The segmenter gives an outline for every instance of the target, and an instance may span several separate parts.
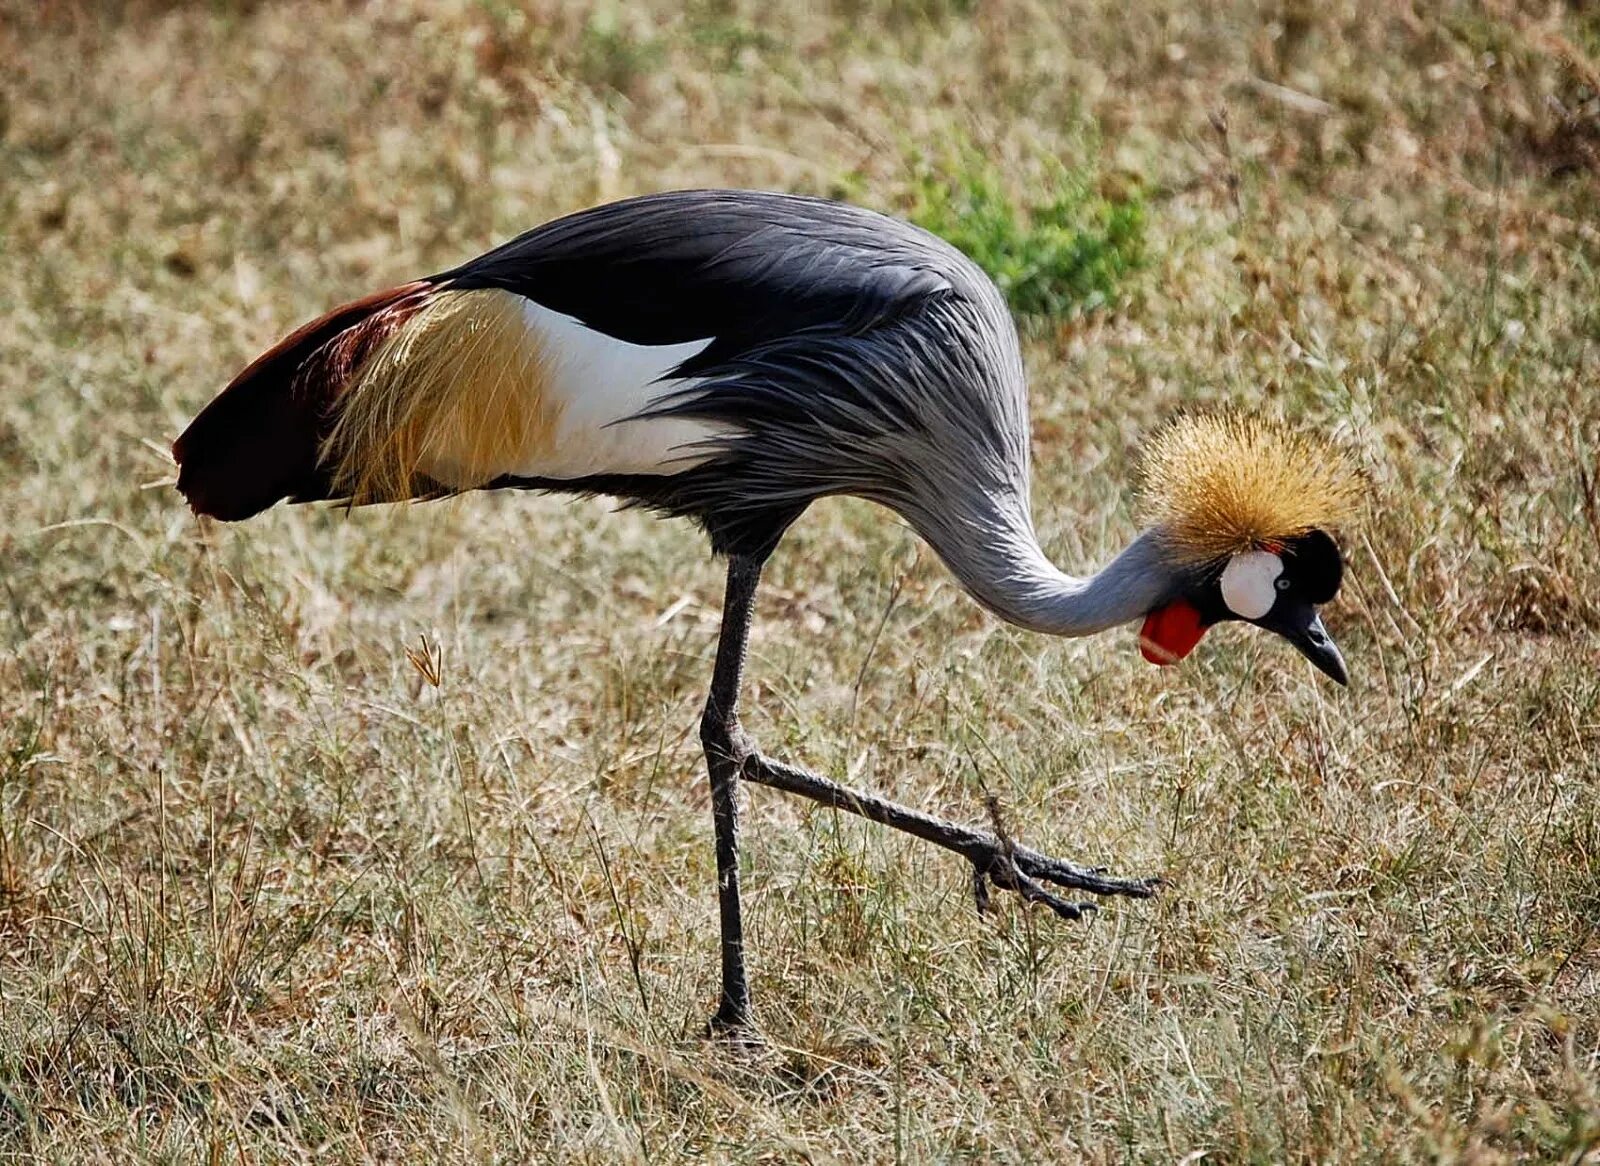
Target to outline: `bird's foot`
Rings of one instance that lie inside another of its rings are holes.
[[[980,914],[988,914],[994,911],[989,889],[991,882],[995,887],[1016,892],[1024,901],[1042,903],[1064,919],[1077,921],[1098,910],[1098,904],[1091,901],[1070,901],[1057,896],[1037,881],[1022,873],[1010,856],[1003,854],[990,859],[978,858],[973,861],[973,889],[975,904]]]
[[[704,1035],[709,1039],[717,1041],[732,1052],[746,1058],[769,1055],[772,1051],[772,1047],[755,1023],[749,1009],[731,1010],[725,1004],[707,1022]]]
[[[994,885],[1017,891],[1027,898],[1035,898],[1025,887],[1011,885],[1009,880],[1013,873],[1025,883],[1047,883],[1100,895],[1145,898],[1153,897],[1164,884],[1159,876],[1127,878],[1108,875],[1104,866],[1087,867],[1047,855],[1000,836],[993,838],[994,848],[985,853],[983,848],[969,856],[980,874],[988,876]],[[1078,905],[1094,911],[1096,904],[1086,903]]]
[[[1149,894],[1160,884],[1156,879],[1123,880],[1106,878],[1104,867],[1088,868],[1066,863],[1018,846],[1006,830],[998,799],[991,794],[986,800],[994,833],[966,851],[973,864],[973,890],[976,907],[982,915],[993,911],[989,885],[1016,893],[1026,902],[1044,904],[1062,918],[1077,921],[1099,909],[1095,902],[1065,900],[1047,888],[1040,880],[1049,880],[1068,887],[1143,897]]]
[[[1026,902],[1043,904],[1066,920],[1077,921],[1099,910],[1099,904],[1092,901],[1077,901],[1061,898],[1025,869],[1017,854],[998,839],[994,850],[983,848],[968,856],[973,864],[973,890],[976,907],[981,914],[988,914],[994,910],[990,894],[990,886],[1016,893]],[[1028,862],[1028,868],[1039,872],[1042,878],[1075,889],[1086,889],[1098,894],[1149,898],[1161,887],[1161,880],[1155,877],[1127,879],[1105,877],[1105,867],[1085,868],[1030,852],[1039,862]]]

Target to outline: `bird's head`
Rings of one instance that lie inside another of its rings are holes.
[[[1343,558],[1330,532],[1356,515],[1361,499],[1360,481],[1347,458],[1328,444],[1252,416],[1185,416],[1156,437],[1144,457],[1142,508],[1174,581],[1169,595],[1146,616],[1140,638],[1141,652],[1153,664],[1173,664],[1188,654],[1211,626],[1228,621],[1245,621],[1282,636],[1323,672],[1342,685],[1348,680],[1343,658],[1322,623],[1318,609],[1334,598],[1342,581]]]

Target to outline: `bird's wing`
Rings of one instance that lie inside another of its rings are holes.
[[[962,258],[939,240],[898,220],[827,200],[752,191],[677,191],[640,197],[587,210],[547,223],[435,279],[460,289],[500,287],[606,335],[635,344],[659,346],[711,340],[675,370],[689,377],[772,340],[808,333],[859,334],[881,326],[950,290],[962,276]]]
[[[581,212],[553,221],[451,271],[337,310],[302,329],[236,378],[179,438],[180,488],[200,511],[226,518],[244,518],[283,497],[381,500],[469,488],[507,476],[567,480],[610,474],[672,475],[713,455],[709,445],[738,420],[663,408],[737,359],[787,343],[819,343],[867,335],[968,284],[970,264],[938,239],[895,219],[824,200],[744,191],[688,191],[648,196]]]

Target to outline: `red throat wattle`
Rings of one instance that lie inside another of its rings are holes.
[[[1207,630],[1201,620],[1200,611],[1186,600],[1179,599],[1150,613],[1143,624],[1139,639],[1141,653],[1146,660],[1157,665],[1172,665],[1183,659],[1196,646]]]

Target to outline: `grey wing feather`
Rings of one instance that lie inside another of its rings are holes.
[[[897,219],[826,200],[750,191],[678,191],[626,200],[570,215],[542,226],[438,278],[460,287],[504,287],[616,337],[640,344],[670,344],[715,337],[714,343],[680,371],[687,375],[767,342],[801,333],[858,334],[883,325],[971,280],[970,264],[942,241]]]

